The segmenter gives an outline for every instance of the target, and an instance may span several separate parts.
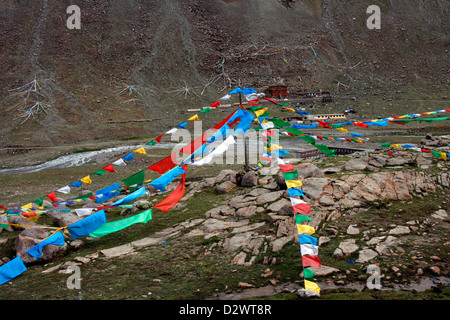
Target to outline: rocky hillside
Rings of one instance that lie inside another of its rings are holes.
[[[342,88],[364,92],[375,86],[386,92],[400,86],[410,86],[446,92],[448,84],[448,22],[449,6],[447,1],[378,1],[382,14],[382,30],[368,30],[366,9],[374,1],[292,0],[188,0],[166,1],[116,0],[102,2],[86,0],[79,2],[82,21],[81,30],[70,30],[66,27],[68,0],[56,1],[45,0],[33,1],[4,0],[0,5],[0,106],[1,140],[3,144],[50,145],[110,137],[139,136],[152,134],[173,126],[176,121],[186,119],[182,112],[188,108],[208,105],[226,90],[237,85],[251,86],[264,91],[269,85],[286,84],[295,90],[315,91],[321,89],[335,90],[338,83],[343,84]],[[35,79],[40,85],[37,97],[29,102],[46,102],[50,107],[45,112],[21,125],[21,119],[17,119],[19,98],[10,96],[9,90],[28,84]],[[125,120],[154,119],[150,122],[115,125],[107,122]]]
[[[145,224],[139,224],[100,239],[85,238],[67,242],[64,246],[47,246],[43,248],[42,264],[25,252],[48,235],[44,229],[11,227],[2,233],[2,253],[13,250],[30,267],[30,271],[0,287],[0,296],[6,298],[72,298],[77,292],[65,289],[69,266],[77,265],[83,268],[83,299],[241,299],[253,296],[270,296],[284,292],[295,293],[302,288],[301,259],[292,208],[284,179],[278,164],[255,171],[236,171],[228,169],[200,181],[190,181],[185,196],[170,213],[161,214],[155,208],[153,220]],[[372,153],[358,158],[350,156],[317,160],[314,165],[304,160],[291,160],[304,182],[305,201],[312,206],[310,225],[316,229],[315,237],[319,238],[319,254],[323,268],[314,268],[315,279],[322,289],[322,298],[327,298],[335,290],[350,289],[376,295],[376,290],[367,290],[368,266],[379,266],[383,290],[403,290],[420,292],[436,287],[444,288],[450,285],[448,259],[449,247],[448,236],[450,204],[448,195],[449,179],[448,174],[449,164],[430,155],[413,152],[398,152],[392,155]],[[122,219],[148,209],[158,200],[153,196],[135,201],[133,208],[119,209],[107,209],[109,219]],[[51,210],[45,218],[49,225],[61,227],[71,224],[80,219],[77,215]],[[35,225],[22,217],[9,217],[9,222],[18,225]],[[87,199],[77,205],[92,206],[92,200]],[[50,281],[52,285],[50,291],[43,290]],[[29,282],[37,285],[22,290]],[[174,189],[177,183],[173,182],[167,189]],[[0,264],[8,261],[9,257],[3,257]],[[355,299],[363,299],[361,294]]]

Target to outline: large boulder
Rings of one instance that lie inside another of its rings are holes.
[[[325,176],[323,172],[316,166],[314,164],[308,163],[303,163],[305,164],[300,164],[296,166],[296,169],[299,174],[299,177],[304,179],[305,178],[311,178],[309,177],[318,178],[324,178]]]
[[[242,187],[255,187],[257,184],[258,179],[256,173],[253,171],[249,171],[244,174],[240,183]]]
[[[66,213],[50,210],[49,210],[47,214],[58,227],[64,227],[72,224],[84,218],[79,217],[75,214],[71,213]]]

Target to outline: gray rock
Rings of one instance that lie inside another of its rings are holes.
[[[300,178],[304,178],[303,179],[312,177],[317,178],[324,178],[325,176],[323,172],[316,166],[314,164],[308,163],[304,163],[306,164],[300,164],[296,166],[296,169],[299,174]]]
[[[284,191],[275,191],[277,192],[272,192],[263,194],[259,196],[258,197],[256,200],[256,204],[258,205],[262,205],[264,204],[273,202],[277,200],[283,195]]]
[[[64,227],[72,224],[76,222],[81,220],[83,217],[79,217],[75,214],[71,213],[65,213],[53,211],[50,210],[47,214],[58,227]]]
[[[354,239],[348,239],[341,242],[338,247],[340,248],[345,255],[349,255],[358,250],[358,246],[356,244],[356,240]]]
[[[344,169],[349,171],[356,170],[363,170],[367,168],[368,164],[368,162],[360,158],[361,159],[352,159],[347,162],[344,166]]]
[[[359,252],[359,256],[357,260],[355,261],[358,263],[364,263],[369,261],[373,259],[377,256],[378,256],[378,253],[371,249],[364,249]]]
[[[357,227],[356,229],[356,225],[350,225],[347,230],[347,234],[354,235],[359,234],[360,232],[360,231]]]
[[[254,187],[257,185],[257,181],[258,181],[256,173],[253,171],[248,171],[242,178],[241,182],[241,186],[244,187]]]
[[[399,235],[408,234],[412,231],[406,226],[398,226],[388,232],[390,233],[388,234]]]
[[[236,211],[235,215],[241,217],[250,217],[255,215],[256,213],[257,207],[255,206],[246,206],[241,208]]]
[[[226,181],[216,186],[216,192],[219,194],[223,194],[227,193],[232,190],[236,187],[236,184],[231,181]]]
[[[290,201],[286,199],[283,198],[271,204],[267,207],[267,210],[271,211],[276,212],[278,213],[284,206],[289,205],[290,205]]]

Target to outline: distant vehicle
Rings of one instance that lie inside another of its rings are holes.
[[[358,112],[356,111],[352,108],[349,108],[343,112],[346,114],[350,114],[349,113],[355,114]]]

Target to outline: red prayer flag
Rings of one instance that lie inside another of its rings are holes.
[[[182,176],[182,180],[174,191],[166,198],[159,203],[154,206],[153,209],[158,209],[166,213],[174,207],[183,197],[185,193],[185,182],[186,174],[185,172]],[[185,166],[181,166],[186,170],[187,170],[187,166],[183,165]]]
[[[311,210],[311,206],[305,203],[301,203],[294,206],[293,207],[294,213],[297,214],[310,214]]]
[[[21,214],[21,215],[26,217],[28,218],[37,216],[36,212],[24,212],[22,213]]]
[[[57,196],[56,198],[55,192],[53,192],[45,196],[48,197],[52,202],[56,202],[57,200]]]
[[[318,256],[308,255],[303,255],[302,257],[302,261],[303,267],[316,267],[321,268],[321,262]]]
[[[152,170],[162,174],[167,171],[173,168],[176,164],[173,160],[173,158],[176,159],[176,153],[175,153],[156,163],[149,167],[147,168],[150,170]]]
[[[116,173],[115,169],[114,169],[112,164],[109,165],[105,167],[101,169],[103,169],[103,170],[114,173],[115,171]]]
[[[161,135],[155,139],[158,143],[162,141],[161,140],[165,133]]]
[[[220,101],[217,101],[215,102],[208,107],[215,108],[220,106]]]
[[[293,164],[288,164],[286,165],[280,165],[281,171],[284,173],[294,171],[295,169]]]
[[[265,97],[262,98],[264,99],[271,102],[275,104],[279,104],[277,102],[269,98]]]
[[[248,101],[248,104],[251,106],[258,106],[259,104],[259,98],[256,99]]]
[[[360,127],[365,128],[369,127],[368,126],[368,125],[361,122],[354,122],[353,124]]]

